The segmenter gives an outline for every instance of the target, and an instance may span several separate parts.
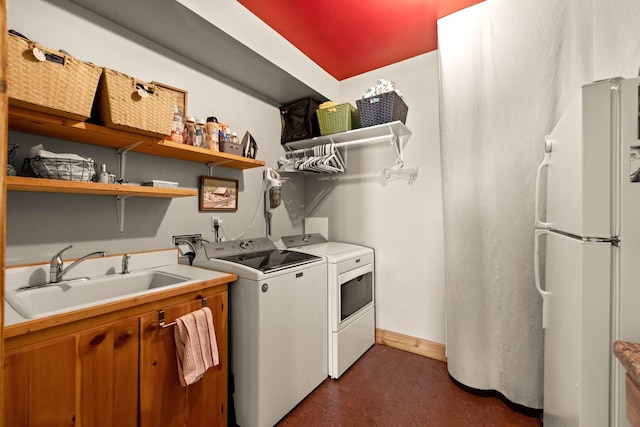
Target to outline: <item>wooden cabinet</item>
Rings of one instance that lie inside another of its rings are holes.
[[[632,427],[640,427],[640,390],[629,374],[627,372],[625,384],[626,392],[626,415],[628,420]]]
[[[227,346],[227,292],[213,294],[203,294],[207,299],[206,305],[211,308],[218,347],[220,364],[208,370],[200,381],[187,387],[181,386],[178,376],[173,326],[160,327],[157,310],[140,317],[140,427],[227,426]],[[178,317],[201,308],[203,304],[199,301],[193,301],[164,308],[166,323],[172,322]]]
[[[65,336],[6,353],[4,363],[4,381],[5,401],[4,426],[72,426],[76,425],[113,427],[137,426],[137,384],[138,338],[138,318],[133,318]]]
[[[26,427],[47,426],[124,427],[178,426],[182,427],[223,426],[227,425],[228,319],[227,313],[228,289],[225,284],[166,298],[162,298],[117,312],[109,312],[95,318],[79,318],[75,321],[10,337],[4,360],[4,425]],[[181,387],[178,377],[173,326],[161,327],[157,311],[164,310],[166,323],[172,322],[178,317],[201,308],[204,297],[212,312],[218,347],[220,364],[208,370],[202,379],[189,387]]]

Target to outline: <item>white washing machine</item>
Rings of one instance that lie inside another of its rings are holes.
[[[193,266],[238,274],[238,279],[230,284],[230,336],[231,370],[233,374],[235,390],[233,395],[237,424],[243,427],[270,427],[274,425],[327,378],[327,268],[325,259],[315,255],[279,249],[267,238],[249,240],[206,243],[197,253]]]
[[[374,259],[374,250],[367,247],[346,243],[327,241],[321,233],[306,234],[281,237],[281,243],[285,248],[324,257],[327,261],[328,282],[328,373],[331,378],[337,379],[375,343]]]

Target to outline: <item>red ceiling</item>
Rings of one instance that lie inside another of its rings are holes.
[[[341,80],[437,49],[437,19],[480,2],[481,0],[274,0],[237,0],[336,79]]]

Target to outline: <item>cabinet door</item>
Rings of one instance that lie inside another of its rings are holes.
[[[5,354],[4,369],[4,426],[74,426],[76,421],[75,408],[75,369],[76,343],[75,336],[69,336],[43,345]]]
[[[158,312],[154,311],[140,317],[140,382],[139,386],[140,400],[140,427],[183,427],[187,425],[186,396],[186,388],[181,386],[178,376],[173,326],[163,328],[159,324]],[[201,308],[202,304],[199,300],[163,308],[166,323],[172,322],[178,317]]]
[[[4,416],[5,426],[35,427],[42,426],[136,427],[137,418],[138,318],[134,318],[62,337],[42,344],[32,345],[6,354],[4,366],[5,407]]]
[[[4,386],[4,426],[23,426],[28,425],[29,415],[28,399],[29,365],[26,351],[11,352],[4,355],[4,366],[3,370],[4,376],[3,380]]]
[[[113,358],[113,387],[114,391],[113,396],[113,427],[137,426],[138,412],[138,379],[139,329],[139,320],[136,318],[129,321],[114,325]]]
[[[207,371],[201,380],[188,387],[187,394],[187,403],[189,427],[227,426],[228,360],[228,340],[227,291],[207,296],[208,301],[207,306],[211,309],[218,348],[220,364]]]
[[[188,387],[181,387],[178,375],[173,326],[163,328],[159,326],[157,310],[141,317],[140,358],[140,427],[207,426],[226,426],[227,376],[227,291],[206,294],[207,304],[212,311],[221,364],[208,370],[201,380]],[[178,317],[201,308],[203,303],[199,300],[163,308],[166,323],[172,322]]]
[[[78,335],[78,382],[80,386],[79,400],[79,415],[83,426],[102,427],[135,427],[137,423],[137,404],[138,342],[138,318],[90,330]]]

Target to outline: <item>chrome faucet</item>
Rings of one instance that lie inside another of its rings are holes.
[[[129,274],[129,259],[131,258],[131,254],[127,253],[123,255],[122,262],[122,273],[120,274]]]
[[[105,257],[107,252],[101,251],[93,252],[86,255],[76,260],[64,269],[63,268],[64,263],[61,256],[63,252],[73,247],[73,245],[69,245],[56,254],[50,261],[50,283],[59,283],[62,279],[65,274],[74,267],[78,264],[86,259],[91,257],[98,256]]]

